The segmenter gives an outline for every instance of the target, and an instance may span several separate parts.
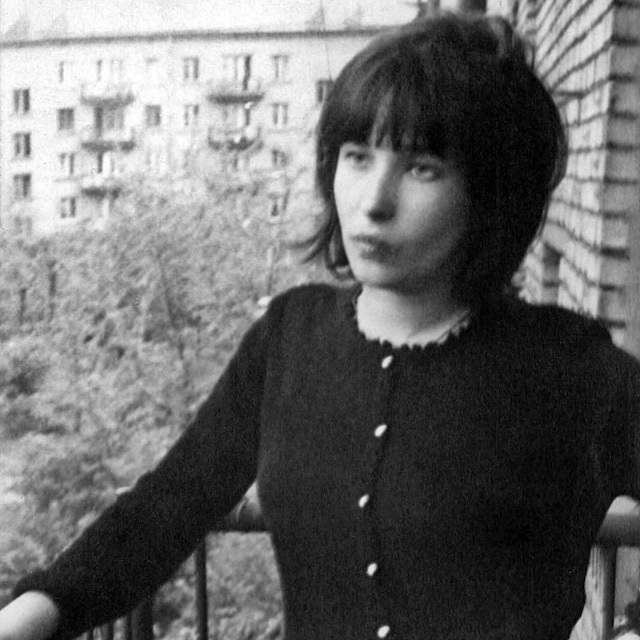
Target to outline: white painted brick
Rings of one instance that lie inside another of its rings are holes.
[[[595,61],[595,79],[597,83],[608,78],[610,74],[610,56],[609,51],[605,50],[600,52],[597,57]]]
[[[566,122],[570,125],[578,121],[580,117],[580,100],[574,99],[567,102],[564,107],[564,114]]]
[[[596,285],[587,285],[585,288],[583,301],[584,307],[590,315],[611,322],[624,322],[626,318],[626,301],[623,288],[618,289],[604,290]]]
[[[585,209],[592,211],[598,211],[600,208],[602,186],[599,182],[589,181],[583,183],[580,188],[580,206]]]
[[[629,151],[630,150],[610,149],[606,155],[606,178],[618,180],[637,180],[639,174],[640,162],[637,150]]]
[[[595,249],[575,240],[571,239],[567,244],[565,256],[568,263],[578,272],[584,275],[590,283],[607,286],[623,286],[626,280],[628,261],[624,259],[611,256],[602,255]]]
[[[615,114],[631,114],[636,115],[640,114],[640,85],[635,81],[627,81],[625,82],[617,82],[614,87],[611,96],[612,112]]]
[[[640,39],[640,7],[625,6],[616,8],[615,17],[613,23],[613,32],[616,37],[627,39]]]
[[[606,149],[602,148],[592,150],[588,155],[589,161],[588,170],[589,168],[588,178],[590,179],[601,180],[605,175],[607,164],[608,153]]]
[[[640,209],[640,189],[638,185],[630,184],[625,184],[605,183],[602,187],[597,195],[598,203],[603,213],[627,213],[634,212]]]
[[[580,217],[581,221],[579,233],[579,237],[587,244],[598,249],[626,249],[628,244],[628,221],[622,217],[606,217],[588,212],[582,212]]]
[[[620,75],[626,75],[634,78],[638,77],[639,69],[639,53],[637,45],[617,45],[612,47],[610,57],[611,72]],[[640,19],[640,14],[638,18]]]
[[[612,91],[612,84],[610,81],[602,85],[589,91],[585,97],[581,101],[581,114],[583,119],[589,119],[597,115],[606,114],[610,103]]]
[[[634,118],[626,118],[613,116],[609,118],[608,131],[608,141],[617,145],[631,145],[640,146],[640,123]]]
[[[555,285],[559,282],[559,263],[554,264],[546,263],[531,253],[526,256],[524,263],[524,267],[527,273],[534,277],[537,282],[544,286]]]

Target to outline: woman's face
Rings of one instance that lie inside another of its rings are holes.
[[[341,146],[334,181],[334,194],[345,249],[354,277],[365,286],[392,290],[407,294],[423,294],[435,287],[452,286],[463,257],[461,247],[469,205],[463,172],[455,162],[424,153],[394,151],[388,146],[373,146],[369,144],[346,143]]]

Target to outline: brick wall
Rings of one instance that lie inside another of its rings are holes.
[[[512,3],[511,15],[518,30],[532,42],[536,67],[559,105],[568,131],[569,153],[567,175],[553,197],[545,227],[525,260],[524,296],[532,302],[555,303],[603,320],[610,329],[615,342],[621,345],[637,343],[636,329],[630,342],[628,330],[639,318],[629,316],[629,291],[638,296],[637,278],[630,269],[630,256],[638,265],[640,205],[640,24],[640,0],[521,0]],[[594,548],[585,581],[586,606],[570,640],[600,640],[608,635],[614,617],[637,593],[639,569],[638,552]]]
[[[639,162],[640,139],[637,119],[640,109],[638,62],[640,58],[640,2],[625,0],[527,0],[514,3],[513,16],[519,28],[533,42],[537,69],[559,104],[567,126],[569,143],[568,174],[554,196],[543,233],[525,262],[525,297],[534,302],[554,302],[601,319],[609,326],[616,344],[624,344],[627,326],[625,288],[628,272],[630,221],[640,213]]]

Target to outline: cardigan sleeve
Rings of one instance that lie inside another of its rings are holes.
[[[640,502],[640,363],[635,357],[613,346],[615,352],[610,354],[610,363],[614,363],[613,386],[608,417],[598,439],[600,452],[601,468],[612,498],[621,495],[626,495]]]
[[[123,495],[109,508],[47,569],[30,575],[19,582],[14,591],[14,597],[28,590],[43,591],[52,597],[61,610],[61,621],[56,638],[71,638],[88,629],[124,614],[168,579],[213,524],[234,506],[255,478],[258,452],[260,411],[269,339],[269,327],[275,316],[273,307],[249,330],[227,368],[190,426],[153,471],[141,477],[132,490]]]
[[[635,357],[629,356],[630,361],[626,378],[626,391],[627,395],[626,408],[627,420],[630,437],[629,447],[631,454],[631,477],[629,483],[631,489],[629,493],[636,501],[640,501],[640,363]]]

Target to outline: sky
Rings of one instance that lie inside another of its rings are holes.
[[[26,12],[35,31],[46,30],[56,18],[65,13],[70,33],[81,34],[121,31],[142,31],[179,29],[248,29],[278,27],[300,27],[318,11],[321,0],[188,0],[181,2],[174,0],[0,0],[0,31],[4,32]],[[413,19],[416,9],[409,0],[322,0],[327,26],[341,26],[344,21],[361,13],[365,24],[398,24]],[[489,5],[506,5],[508,0],[489,0]],[[441,7],[446,8],[454,0],[441,0]]]

